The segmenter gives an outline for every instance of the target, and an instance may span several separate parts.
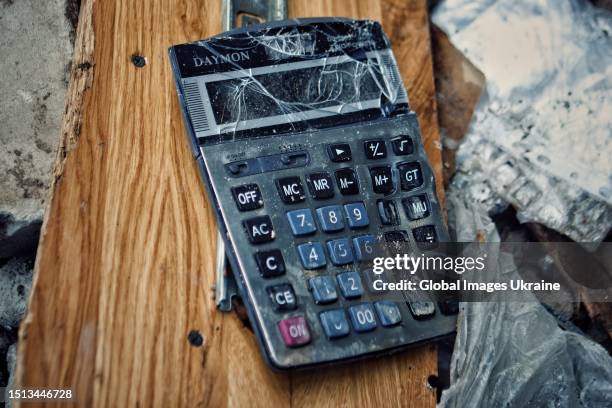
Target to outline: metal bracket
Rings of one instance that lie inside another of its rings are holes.
[[[287,0],[223,0],[224,12],[224,28],[227,30],[238,27],[243,27],[252,24],[256,24],[276,20],[282,20],[287,18]]]
[[[283,20],[287,18],[287,0],[222,0],[224,20],[223,25],[225,31],[238,27],[243,27],[248,25],[262,23],[275,20]],[[217,240],[216,269],[215,300],[218,309],[225,312],[232,310],[232,298],[238,295],[236,282],[227,262],[224,241],[221,233],[218,233]]]

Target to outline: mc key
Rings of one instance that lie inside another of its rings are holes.
[[[434,187],[434,178],[424,151],[416,115],[412,110],[389,42],[378,22],[323,18],[252,25],[194,43],[172,46],[169,52],[189,140],[224,239],[228,260],[265,360],[275,369],[288,369],[349,360],[422,344],[453,332],[456,316],[439,312],[435,303],[428,304],[427,313],[415,313],[415,305],[405,301],[404,293],[372,289],[388,277],[373,273],[372,264],[378,249],[393,251],[391,245],[404,244],[420,249],[448,239]],[[204,220],[191,220],[195,226]]]

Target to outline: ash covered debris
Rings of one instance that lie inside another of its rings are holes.
[[[612,167],[609,157],[612,146],[612,74],[612,40],[608,34],[612,29],[612,14],[605,10],[596,8],[586,1],[533,1],[485,0],[476,1],[446,0],[435,9],[432,20],[450,35],[452,41],[486,76],[486,91],[463,144],[457,154],[457,174],[453,182],[471,199],[484,203],[492,214],[510,204],[515,206],[522,221],[537,221],[566,235],[578,242],[601,242],[612,226]]]

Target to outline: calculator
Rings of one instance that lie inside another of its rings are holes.
[[[398,241],[416,247],[431,246],[448,239],[435,189],[434,177],[422,145],[416,114],[412,113],[391,47],[379,22],[334,18],[319,18],[282,21],[244,27],[204,40],[170,47],[169,53],[189,140],[224,240],[229,263],[264,358],[272,368],[283,370],[339,362],[398,350],[432,341],[455,331],[456,313],[432,300],[414,299],[402,293],[379,290],[374,283],[382,278],[373,272],[371,263],[380,250],[389,253]]]

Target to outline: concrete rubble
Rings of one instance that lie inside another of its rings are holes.
[[[51,177],[51,171],[59,139],[65,96],[70,69],[75,28],[80,1],[76,0],[0,0],[0,122],[0,233],[0,386],[6,386],[14,367],[18,326],[25,313],[32,277],[32,270]]]

